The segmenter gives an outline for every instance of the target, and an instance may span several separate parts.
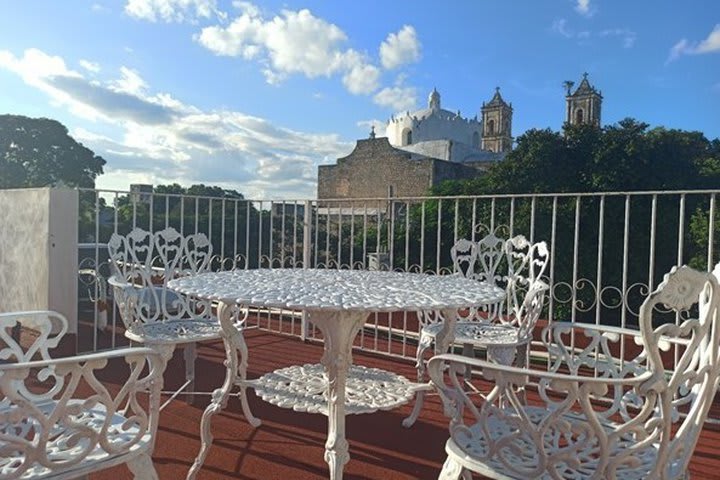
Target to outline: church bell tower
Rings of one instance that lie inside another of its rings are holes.
[[[495,93],[492,99],[487,103],[483,102],[481,109],[482,121],[482,149],[494,152],[509,152],[512,148],[512,137],[511,133],[513,108],[512,110],[512,104],[507,104],[501,96],[499,87],[496,87]]]
[[[584,72],[582,81],[574,93],[570,93],[574,82],[568,81],[564,83],[567,90],[566,101],[566,122],[571,125],[592,125],[597,127],[601,127],[601,111],[602,97],[601,92],[595,89],[589,82],[587,78],[588,74]]]

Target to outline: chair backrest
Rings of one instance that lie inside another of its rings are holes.
[[[520,327],[520,335],[531,335],[542,310],[545,293],[549,290],[549,286],[542,280],[549,258],[549,252],[546,242],[531,243],[522,234],[506,240],[504,247],[508,268],[506,295],[507,305],[506,314],[499,318],[504,323],[508,323]]]
[[[499,286],[504,281],[505,276],[498,273],[500,266],[504,259],[505,255],[504,248],[506,241],[492,233],[490,233],[477,242],[477,256],[478,270],[476,276],[478,280],[485,281]]]
[[[476,275],[475,268],[477,260],[477,244],[467,239],[459,239],[451,248],[450,252],[453,263],[453,271],[467,278],[474,279]]]
[[[52,357],[50,352],[57,347],[68,330],[68,323],[65,317],[57,312],[49,311],[25,311],[25,312],[0,313],[0,364],[5,363],[19,364],[37,360],[50,360]],[[46,369],[44,373],[50,383],[54,382],[53,387],[45,391],[30,391],[22,381],[12,380],[15,389],[25,398],[39,400],[50,398],[63,388],[62,376],[56,374],[54,370]],[[10,400],[6,398],[0,398],[0,410],[10,404]]]
[[[664,478],[679,478],[679,473],[685,472],[717,389],[720,371],[720,286],[717,279],[712,273],[696,271],[686,266],[674,267],[654,292],[650,294],[640,308],[639,321],[648,364],[654,375],[644,388],[659,391],[659,405],[663,421],[663,437],[657,459],[658,471],[665,469]],[[667,377],[661,351],[669,350],[673,346],[680,355],[671,375]],[[677,313],[669,319],[667,308]],[[679,423],[673,428],[672,422],[677,419]]]
[[[51,359],[50,351],[58,346],[61,340],[68,330],[68,321],[63,315],[52,311],[27,311],[25,312],[0,313],[0,350],[0,363],[9,362],[26,362],[36,359]]]
[[[168,290],[166,286],[168,281],[179,276],[204,272],[209,270],[212,254],[212,245],[205,234],[197,233],[184,237],[172,227],[152,233],[136,227],[126,236],[113,233],[108,244],[108,249],[113,277],[127,282],[135,286],[138,291],[132,294],[132,300],[124,298],[130,294],[116,288],[116,299],[122,303],[121,313],[126,326],[139,321],[143,323],[181,318],[194,314],[198,305],[184,297]],[[116,281],[111,278],[111,284],[116,285]],[[203,308],[208,315],[209,309]]]

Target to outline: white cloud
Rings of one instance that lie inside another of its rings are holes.
[[[551,28],[552,31],[561,35],[567,38],[574,38],[574,33],[567,28],[567,20],[563,18],[560,19],[557,19],[553,21]]]
[[[370,120],[365,120],[359,121],[355,124],[364,131],[369,137],[369,135],[373,126],[376,137],[383,137],[387,136],[386,132],[387,126],[387,121],[383,121],[376,119],[372,119]]]
[[[576,39],[580,45],[584,45],[588,44],[591,38],[605,38],[614,37],[621,40],[623,48],[630,48],[634,46],[637,36],[636,32],[626,28],[613,28],[594,32],[589,30],[576,31],[570,28],[566,19],[560,18],[553,21],[550,30],[559,35],[568,39]]]
[[[78,63],[81,67],[88,71],[92,73],[96,73],[100,72],[101,68],[99,64],[95,62],[92,62],[84,59],[80,59]]]
[[[137,95],[141,93],[146,89],[147,85],[137,71],[124,66],[120,67],[121,74],[121,78],[110,82],[109,84],[109,88],[117,92],[122,92]]]
[[[678,41],[670,50],[666,63],[668,63],[675,60],[682,55],[691,54],[702,54],[720,52],[720,24],[716,24],[708,36],[703,40],[699,42],[691,42],[684,38]]]
[[[364,55],[352,49],[345,49],[344,45],[348,39],[346,34],[337,26],[315,16],[307,9],[297,11],[285,10],[270,19],[264,18],[258,7],[246,2],[236,2],[235,6],[242,11],[228,26],[216,25],[203,28],[195,38],[198,43],[217,55],[236,57],[257,61],[264,66],[263,70],[267,83],[280,84],[288,75],[299,74],[312,78],[342,74],[345,87],[353,94],[368,94],[377,89],[380,72]]]
[[[240,56],[246,59],[254,59],[261,55],[266,55],[272,69],[279,72],[290,73],[302,73],[311,78],[323,75],[327,76],[338,71],[342,65],[342,53],[339,48],[340,44],[346,41],[347,37],[338,27],[312,15],[309,10],[293,11],[283,11],[282,15],[267,21],[262,18],[256,9],[248,9],[227,27],[215,26],[203,28],[196,40],[217,55]]]
[[[630,48],[634,46],[637,36],[636,32],[626,28],[617,28],[615,29],[610,29],[602,30],[599,34],[600,37],[617,37],[621,39],[623,48]]]
[[[369,94],[376,90],[379,86],[380,71],[376,66],[364,62],[363,58],[351,58],[358,55],[354,52],[345,56],[350,67],[346,74],[343,77],[343,83],[349,92],[353,94]]]
[[[392,33],[387,36],[386,40],[381,43],[380,48],[380,56],[383,67],[387,69],[393,69],[406,64],[415,62],[420,59],[420,50],[421,46],[415,30],[412,26],[404,25],[401,30],[396,33]]]
[[[19,57],[8,51],[0,50],[0,68],[16,73],[28,84],[46,93],[52,103],[82,117],[105,123],[103,131],[120,131],[119,137],[96,134],[88,124],[67,125],[78,139],[107,160],[106,173],[98,178],[97,186],[104,188],[127,189],[130,181],[159,184],[176,182],[181,184],[208,183],[237,190],[252,198],[314,198],[316,189],[317,165],[331,162],[351,151],[351,145],[341,142],[336,134],[307,133],[277,126],[264,119],[225,109],[205,111],[176,99],[169,93],[152,91],[139,72],[123,67],[119,78],[103,82],[88,79],[67,68],[64,59],[36,50],[29,50]]]
[[[716,52],[720,51],[720,24],[716,24],[713,30],[697,47],[695,53],[701,54],[706,53]]]
[[[160,21],[169,22],[194,22],[200,18],[210,18],[214,16],[218,16],[222,18],[225,15],[217,9],[217,0],[127,0],[125,7],[125,12],[129,15],[136,18],[153,22]]]
[[[590,0],[576,0],[575,10],[580,14],[587,17],[591,17],[595,13],[595,9],[590,6]]]
[[[378,105],[391,108],[397,112],[410,110],[414,109],[417,103],[417,89],[414,87],[408,87],[397,85],[392,87],[387,87],[375,94],[372,101]]]
[[[111,12],[109,8],[99,3],[95,3],[91,5],[91,10],[96,13],[107,13]]]

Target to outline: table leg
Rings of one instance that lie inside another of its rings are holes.
[[[250,425],[257,428],[262,422],[251,414],[247,400],[245,383],[246,379],[248,349],[242,334],[234,325],[233,305],[220,303],[218,307],[218,317],[222,328],[224,345],[226,354],[225,364],[226,368],[226,376],[223,384],[220,388],[213,391],[211,402],[205,410],[201,420],[201,448],[187,476],[187,480],[195,479],[204,462],[213,440],[211,429],[211,417],[226,407],[229,396],[234,386],[240,384],[240,398],[243,412]],[[241,358],[238,365],[238,350]]]
[[[345,390],[348,371],[352,363],[352,345],[355,337],[367,318],[367,312],[357,311],[334,312],[314,311],[309,313],[309,320],[321,330],[324,338],[324,353],[321,360],[327,374],[328,386],[328,437],[326,443],[325,460],[329,466],[331,480],[341,480],[343,476],[343,468],[350,458],[348,444],[345,434],[345,403],[346,399]]]
[[[443,327],[439,333],[435,336],[435,354],[446,353],[449,347],[453,343],[455,337],[454,333],[457,314],[457,309],[446,309],[441,311],[443,319]],[[407,428],[411,427],[417,420],[424,404],[425,390],[419,389],[416,394],[415,403],[411,414],[403,420],[402,425]],[[418,369],[418,383],[423,380],[422,375],[424,372],[424,363],[423,354],[427,346],[423,342],[423,337],[418,346],[416,369]]]
[[[457,318],[457,309],[443,309],[441,311],[443,318],[443,326],[436,336],[435,341],[435,354],[440,354],[447,353],[455,338],[455,326]]]

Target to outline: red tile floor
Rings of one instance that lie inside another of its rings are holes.
[[[198,479],[320,480],[328,478],[328,468],[323,458],[327,424],[325,416],[299,413],[267,404],[250,393],[250,403],[253,411],[264,423],[255,430],[244,420],[238,399],[231,397],[227,409],[213,418],[212,429],[215,439]],[[370,479],[375,480],[436,479],[444,459],[444,444],[447,438],[447,421],[442,413],[439,397],[431,396],[417,423],[410,430],[401,426],[401,420],[410,412],[410,405],[391,411],[347,417],[347,430],[351,459],[345,468],[345,480]],[[184,478],[200,447],[199,432],[200,418],[210,397],[198,396],[192,405],[179,398],[173,401],[161,414],[158,439],[153,457],[160,479],[171,480]],[[304,343],[296,338],[252,329],[246,333],[249,349],[249,377],[254,378],[277,368],[299,363],[318,363],[323,346],[318,343]],[[690,466],[693,479],[720,479],[720,425],[706,425]],[[221,384],[224,375],[222,342],[200,345],[197,367],[197,390],[209,391]],[[387,369],[414,378],[412,363],[362,352],[355,352],[354,363]],[[184,370],[180,351],[176,351],[165,375],[167,389],[180,385]],[[94,480],[119,480],[132,478],[124,465],[89,476]],[[720,403],[716,402],[711,415],[720,419]]]

